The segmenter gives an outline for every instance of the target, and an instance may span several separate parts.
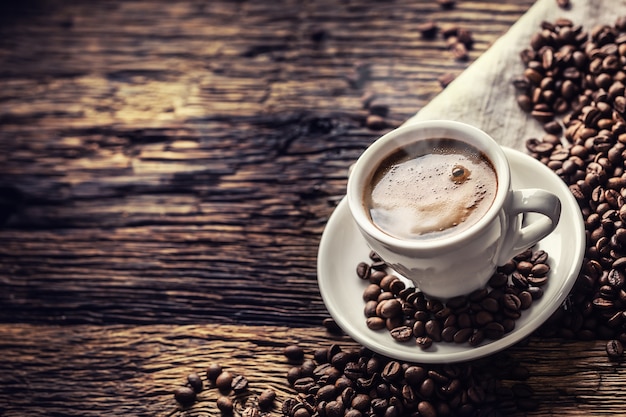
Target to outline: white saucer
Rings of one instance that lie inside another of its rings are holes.
[[[401,343],[394,341],[387,330],[373,331],[366,326],[362,294],[367,283],[356,276],[356,265],[362,261],[370,261],[368,257],[370,250],[350,216],[346,199],[342,199],[330,218],[322,235],[318,255],[318,282],[323,300],[329,312],[342,329],[356,341],[380,354],[405,361],[427,363],[446,363],[470,360],[489,355],[508,347],[528,336],[550,317],[564,301],[574,284],[582,264],[585,248],[585,230],[579,206],[566,185],[557,175],[542,163],[523,153],[509,148],[503,148],[511,166],[513,188],[543,188],[559,196],[562,202],[562,214],[557,228],[539,243],[537,248],[545,250],[550,255],[551,274],[549,282],[544,288],[544,296],[538,300],[517,320],[515,329],[498,340],[486,342],[474,348],[468,344],[436,343],[427,350],[423,350],[414,343]]]

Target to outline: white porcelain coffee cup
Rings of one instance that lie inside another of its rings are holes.
[[[396,272],[413,281],[418,288],[429,296],[444,299],[466,294],[486,286],[497,267],[534,245],[553,231],[559,222],[561,203],[558,197],[542,189],[512,189],[509,163],[501,147],[486,133],[472,126],[459,122],[444,120],[418,122],[395,129],[380,138],[364,151],[352,168],[347,185],[347,200],[352,217],[369,246]],[[366,201],[366,194],[376,169],[389,155],[398,149],[414,142],[442,138],[447,138],[467,143],[483,153],[490,162],[497,176],[497,185],[492,203],[484,215],[466,228],[430,238],[417,239],[398,237],[385,232],[373,223]],[[538,213],[543,216],[523,216],[527,213]]]

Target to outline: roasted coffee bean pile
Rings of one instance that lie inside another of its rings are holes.
[[[618,20],[614,26],[603,25],[595,27],[589,33],[580,26],[567,19],[559,19],[552,23],[543,21],[541,30],[532,36],[529,47],[521,52],[521,58],[526,67],[522,75],[513,82],[519,91],[518,100],[519,106],[544,125],[545,130],[552,134],[560,134],[562,130],[561,124],[554,117],[573,112],[564,119],[565,124],[586,106],[597,100],[593,94],[601,91],[611,98],[603,101],[611,106],[621,117],[624,113],[624,80],[626,76],[623,59],[626,54],[626,17]]]
[[[553,23],[544,22],[541,29],[532,37],[530,45],[521,55],[527,69],[521,77],[513,81],[521,94],[517,102],[543,124],[547,134],[541,139],[528,139],[526,145],[530,154],[548,166],[566,182],[579,205],[585,222],[587,247],[583,267],[568,301],[540,330],[544,336],[554,335],[587,340],[606,339],[612,341],[606,350],[611,358],[621,357],[622,345],[626,339],[626,174],[624,162],[626,158],[626,99],[625,95],[626,73],[626,18],[618,18],[614,25],[599,25],[587,32],[567,19],[560,19]],[[562,120],[558,122],[557,115],[562,115]]]
[[[205,381],[199,374],[194,372],[187,375],[187,384],[178,388],[174,392],[174,399],[185,409],[192,407],[198,399],[198,395],[206,389],[216,389],[220,393],[215,403],[222,415],[229,416],[233,414],[237,401],[242,407],[241,414],[251,417],[259,415],[263,412],[270,410],[274,407],[276,393],[271,389],[267,389],[257,395],[249,391],[249,381],[244,375],[236,375],[227,370],[223,369],[221,365],[213,363],[207,367]]]
[[[453,298],[444,302],[426,297],[422,292],[412,286],[407,287],[397,276],[386,272],[386,265],[374,252],[370,253],[371,262],[362,262],[357,265],[356,272],[358,277],[369,282],[363,293],[365,304],[364,310],[367,326],[373,330],[387,329],[395,341],[403,343],[411,342],[426,350],[435,342],[467,343],[471,346],[478,346],[486,340],[497,340],[514,329],[516,321],[531,304],[543,295],[543,286],[548,283],[550,269],[547,252],[540,250],[534,251],[529,249],[497,269],[489,282],[489,286],[466,295]]]
[[[471,416],[505,416],[516,412],[536,409],[537,405],[532,389],[522,381],[528,378],[528,370],[517,363],[508,355],[501,353],[490,358],[469,363],[438,365],[422,365],[393,360],[377,354],[363,347],[358,350],[344,350],[338,344],[315,350],[312,359],[304,358],[301,364],[290,368],[287,377],[289,382],[298,395],[283,401],[282,412],[285,417],[396,417],[413,415],[422,417]]]

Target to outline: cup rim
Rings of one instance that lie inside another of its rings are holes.
[[[461,122],[450,120],[430,120],[413,122],[390,131],[373,142],[359,157],[353,166],[348,178],[347,191],[347,198],[350,211],[359,228],[372,238],[393,248],[412,250],[433,250],[466,244],[469,240],[483,231],[499,214],[509,194],[510,186],[510,170],[506,156],[500,145],[490,136],[485,132],[471,125]],[[443,137],[441,135],[466,142],[476,147],[488,156],[496,172],[498,184],[495,197],[487,213],[472,225],[458,233],[422,240],[403,239],[384,232],[372,223],[362,200],[365,181],[369,181],[374,171],[381,161],[386,157],[398,146],[393,143],[401,138],[400,144],[408,144],[415,141],[405,137],[417,131],[428,133],[423,138]]]

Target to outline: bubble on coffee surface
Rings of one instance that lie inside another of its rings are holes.
[[[371,190],[370,214],[374,223],[382,230],[389,234],[402,238],[413,238],[436,237],[453,230],[458,231],[460,225],[471,225],[487,212],[494,198],[497,180],[491,164],[483,157],[465,149],[459,150],[453,147],[441,147],[430,153],[420,156],[397,159],[376,176],[376,181]]]
[[[470,175],[471,175],[471,171],[465,167],[461,165],[456,165],[454,166],[453,166],[450,178],[454,183],[458,184],[462,183],[468,179],[469,179]]]

